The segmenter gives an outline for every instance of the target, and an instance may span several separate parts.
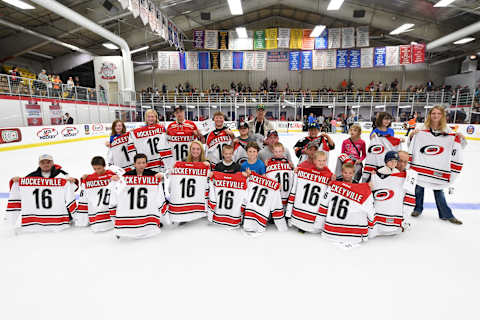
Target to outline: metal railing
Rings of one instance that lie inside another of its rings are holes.
[[[116,92],[108,93],[105,89],[97,90],[94,88],[83,87],[70,84],[58,83],[50,81],[44,81],[36,79],[17,77],[0,73],[0,94],[15,96],[26,96],[34,98],[49,98],[65,100],[81,101],[96,104],[119,105],[133,105],[135,102],[135,95],[127,92]]]

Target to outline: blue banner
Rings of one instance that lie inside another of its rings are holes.
[[[374,67],[382,67],[386,65],[386,48],[384,47],[376,47],[378,48],[374,48]]]
[[[315,38],[315,50],[328,49],[328,30],[326,27],[319,37]]]
[[[311,70],[312,68],[312,51],[302,51],[301,58],[301,69],[304,70]]]
[[[198,52],[198,66],[199,70],[208,69],[209,69],[209,52]]]
[[[361,50],[359,49],[352,49],[350,50],[349,51],[349,56],[348,63],[350,68],[360,68],[361,66]]]
[[[186,63],[185,56],[185,52],[179,52],[180,68],[182,70],[186,70]]]
[[[301,60],[300,52],[298,51],[290,51],[289,54],[289,70],[292,71],[298,71],[300,68],[300,58]]]
[[[336,66],[336,68],[347,68],[349,67],[348,62],[348,50],[344,49],[337,49]]]
[[[243,68],[243,60],[244,52],[233,52],[233,69],[236,70],[242,70]]]

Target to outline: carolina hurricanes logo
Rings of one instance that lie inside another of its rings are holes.
[[[428,155],[436,155],[440,154],[444,151],[444,147],[436,145],[429,145],[422,147],[420,150],[421,153]]]
[[[380,145],[373,145],[369,147],[368,152],[370,153],[377,154],[381,154],[385,151],[384,146]]]
[[[394,196],[394,192],[393,190],[385,189],[378,189],[380,190],[375,190],[373,193],[375,200],[380,201],[385,201],[390,199]]]

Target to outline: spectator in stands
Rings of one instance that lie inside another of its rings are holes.
[[[37,86],[37,91],[38,89],[37,95],[46,95],[47,90],[48,76],[45,69],[41,69],[43,70],[38,74],[37,79],[38,77]]]
[[[52,75],[53,91],[54,97],[61,97],[61,88],[62,82],[59,75],[54,75],[53,77]]]
[[[310,113],[309,117],[308,115],[308,124],[309,126],[315,123],[315,121],[316,121],[313,113]]]
[[[346,91],[348,83],[346,79],[345,79],[341,82],[340,87],[340,88],[342,91]]]
[[[337,122],[333,116],[330,122],[331,127],[331,131],[332,133],[336,133],[337,129]]]
[[[13,66],[11,70],[10,69],[11,81],[12,90],[18,90],[18,87],[20,82],[20,78],[21,76],[16,66]]]
[[[264,137],[265,137],[269,130],[270,130],[274,129],[272,123],[271,125],[270,121],[265,118],[265,109],[264,105],[257,105],[257,110],[255,119],[252,120],[248,122],[250,133],[249,135],[255,136],[253,135],[258,134]]]
[[[75,86],[80,86],[80,81],[79,76],[75,76],[74,78],[74,82]]]
[[[63,124],[73,124],[74,120],[70,115],[69,113],[65,113],[63,122],[65,123]]]

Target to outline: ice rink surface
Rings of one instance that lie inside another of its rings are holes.
[[[465,223],[460,227],[438,219],[431,190],[426,192],[427,209],[420,218],[409,218],[412,228],[400,236],[377,238],[351,250],[343,249],[321,239],[319,235],[301,234],[292,229],[282,234],[273,227],[260,237],[250,238],[237,231],[230,231],[208,224],[203,220],[166,230],[155,238],[133,241],[114,239],[113,232],[94,234],[89,230],[76,228],[58,233],[26,234],[15,236],[7,225],[0,225],[0,319],[46,319],[258,319],[478,319],[478,290],[480,286],[480,243],[479,239],[480,215],[479,175],[477,162],[480,157],[480,142],[470,141],[465,153],[464,170],[455,185],[455,194],[446,196],[456,216]],[[4,152],[0,153],[4,168],[0,173],[1,213],[5,210],[9,178],[16,175],[22,176],[36,169],[38,154],[51,153],[57,163],[73,176],[78,177],[91,171],[89,163],[93,156],[107,154],[103,139]],[[336,149],[330,158],[330,168],[334,170],[334,162],[346,135],[335,134]],[[292,150],[295,142],[305,134],[281,135],[280,140]]]

